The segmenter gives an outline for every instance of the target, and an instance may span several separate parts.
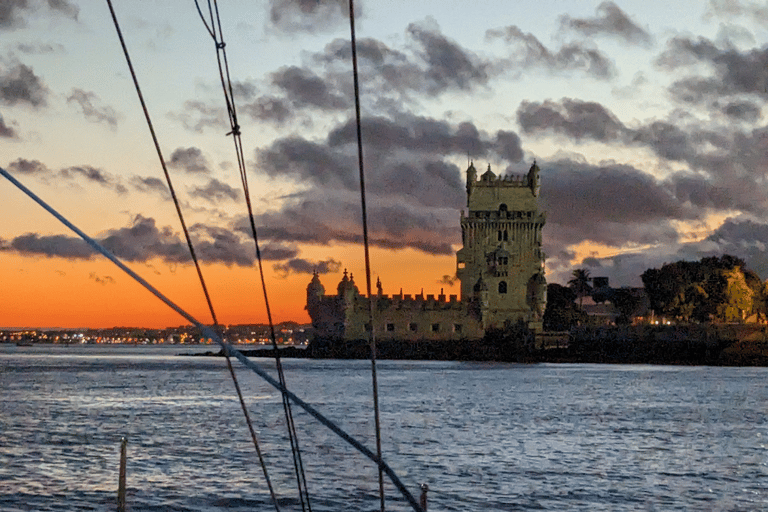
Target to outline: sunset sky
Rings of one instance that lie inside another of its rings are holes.
[[[356,2],[373,281],[380,277],[385,293],[459,294],[454,257],[460,243],[459,212],[466,205],[463,175],[469,161],[500,174],[523,174],[535,159],[542,170],[542,206],[548,213],[544,234],[548,282],[565,283],[573,268],[588,268],[593,276],[608,276],[612,286],[639,285],[641,272],[668,262],[726,252],[742,258],[764,278],[768,278],[768,206],[766,102],[768,98],[768,3],[741,0],[576,2],[557,1],[371,0]],[[136,271],[206,323],[210,320],[107,6],[104,0],[9,0],[0,5],[0,165],[117,254]],[[361,290],[365,288],[346,0],[231,0],[219,2],[274,319],[306,322],[305,289],[315,269],[330,292],[348,268]],[[113,0],[153,122],[223,324],[265,322],[266,316],[217,69],[215,47],[191,1]],[[101,257],[4,179],[0,179],[0,327],[177,326],[184,321]]]

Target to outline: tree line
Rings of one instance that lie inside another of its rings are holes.
[[[562,331],[588,322],[588,317],[581,304],[584,297],[591,296],[595,302],[609,301],[617,310],[616,324],[629,324],[644,300],[656,317],[679,322],[699,323],[710,322],[718,323],[739,322],[755,317],[763,319],[768,315],[768,288],[756,273],[748,268],[742,259],[729,255],[705,257],[698,261],[681,261],[665,264],[660,268],[647,269],[641,276],[644,287],[644,294],[630,288],[593,288],[590,284],[592,280],[587,269],[575,269],[567,286],[552,283],[548,285],[547,306],[544,317],[544,330]]]

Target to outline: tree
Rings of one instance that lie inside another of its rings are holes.
[[[746,314],[765,311],[765,285],[755,273],[747,269],[743,260],[729,255],[706,257],[697,262],[680,261],[664,265],[659,269],[648,269],[641,276],[652,308],[656,313],[681,320],[702,322],[715,321],[731,322],[743,319]]]
[[[569,288],[574,291],[574,292],[579,299],[579,308],[582,309],[583,297],[589,295],[592,289],[591,285],[589,284],[591,280],[589,270],[581,268],[583,269],[577,269],[572,272],[573,278],[568,281]]]
[[[573,326],[584,320],[585,314],[576,308],[574,301],[576,297],[575,293],[570,288],[554,283],[550,283],[547,287],[547,301],[546,308],[543,319],[544,329],[550,331],[563,331],[568,330]]]

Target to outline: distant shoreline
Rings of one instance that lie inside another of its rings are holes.
[[[567,342],[561,347],[545,347],[529,339],[503,339],[465,340],[454,342],[428,341],[377,341],[377,358],[384,360],[434,360],[515,362],[522,363],[564,363],[632,364],[730,366],[768,366],[768,325],[687,325],[681,326],[577,327],[567,334]],[[311,359],[368,359],[370,355],[368,340],[341,341],[314,339],[306,348],[286,347],[279,349],[281,357]],[[248,357],[273,358],[274,354],[271,348],[255,350],[241,350]],[[207,356],[222,356],[222,351],[210,351],[196,355]]]

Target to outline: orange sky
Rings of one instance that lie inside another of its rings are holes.
[[[118,326],[159,328],[187,324],[185,320],[108,261],[100,257],[85,261],[40,257],[30,258],[5,252],[0,278],[3,283],[3,306],[0,310],[0,327],[85,327],[104,328]],[[386,294],[398,293],[402,287],[404,293],[438,294],[442,286],[446,294],[459,292],[458,284],[451,287],[437,282],[442,276],[455,274],[455,260],[453,256],[435,257],[411,250],[397,251],[373,250],[372,257],[374,291],[376,278],[380,277]],[[203,269],[220,324],[266,323],[267,317],[257,270],[206,264]],[[161,261],[153,261],[149,264],[130,264],[131,268],[187,311],[204,323],[210,323],[210,316],[193,265],[180,265],[173,269]],[[269,298],[274,322],[291,320],[303,323],[310,321],[304,310],[306,287],[311,276],[296,274],[281,278],[272,271],[271,262],[265,262]],[[365,278],[362,249],[352,246],[341,246],[335,248],[344,261],[353,261],[346,268],[353,273],[361,293],[365,293]],[[341,277],[340,273],[320,276],[328,294],[333,292]],[[352,259],[355,252],[359,252],[359,264]]]

